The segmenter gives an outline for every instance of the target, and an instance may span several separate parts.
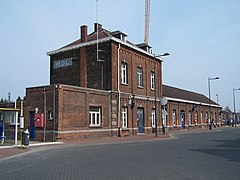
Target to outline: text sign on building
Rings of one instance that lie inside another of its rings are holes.
[[[72,58],[65,58],[67,59],[63,59],[55,61],[54,62],[53,67],[54,65],[54,69],[56,69],[64,67],[71,66],[72,64]]]

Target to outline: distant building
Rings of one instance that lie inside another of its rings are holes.
[[[209,101],[209,98],[201,94],[181,89],[165,85],[163,85],[163,96],[167,98],[169,103],[168,104],[168,108],[167,125],[172,128],[186,128],[197,127],[195,126],[201,127],[205,126],[210,123],[210,109],[211,111],[211,117],[212,121],[216,123],[218,125],[220,125],[222,121],[221,112],[222,112],[222,108],[220,105],[213,101]]]

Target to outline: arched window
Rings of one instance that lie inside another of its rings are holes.
[[[127,84],[127,63],[126,62],[122,62],[121,67],[121,83],[123,84]]]
[[[140,67],[138,67],[137,70],[137,77],[138,87],[143,87],[143,69]]]
[[[177,125],[177,121],[176,116],[177,118],[176,114],[176,110],[174,108],[172,115],[173,126],[176,126]]]
[[[191,125],[191,111],[189,111],[188,116],[188,125]]]
[[[206,112],[206,115],[205,120],[207,124],[209,120],[208,116],[209,118],[208,112]]]
[[[203,111],[201,111],[201,113],[200,117],[201,115],[200,120],[201,122],[199,123],[203,124]]]
[[[198,113],[199,112],[195,111],[194,120],[194,124],[198,124]]]

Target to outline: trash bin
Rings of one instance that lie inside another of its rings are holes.
[[[26,146],[30,145],[29,144],[29,138],[30,132],[29,134],[28,130],[24,131],[22,133],[22,144]]]

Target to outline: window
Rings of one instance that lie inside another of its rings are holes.
[[[128,128],[128,112],[127,107],[122,107],[122,128]]]
[[[0,121],[4,120],[3,119],[3,115],[4,114],[0,113]]]
[[[151,117],[152,121],[152,128],[156,128],[155,121],[155,109],[152,109]]]
[[[143,69],[140,67],[138,67],[137,70],[137,75],[138,87],[143,87]]]
[[[151,75],[151,90],[154,90],[155,88],[155,74],[152,70]]]
[[[90,107],[90,112],[89,117],[90,115],[89,119],[90,117],[90,127],[100,127],[101,125],[101,108],[99,107]]]
[[[198,113],[199,112],[195,111],[194,124],[198,124]]]
[[[123,84],[127,84],[127,64],[124,62],[122,62],[121,67],[121,83]]]
[[[208,119],[208,112],[206,112],[206,122],[207,124],[209,120]]]
[[[48,114],[49,120],[53,120],[53,113],[50,111],[48,111]]]
[[[200,119],[201,117],[201,122],[199,123],[203,124],[203,112],[201,110],[201,114],[200,117],[201,115]]]
[[[191,123],[191,111],[189,111],[188,118],[188,125],[192,124]]]
[[[176,124],[176,110],[173,110],[172,118],[173,122],[173,126],[177,125]]]

